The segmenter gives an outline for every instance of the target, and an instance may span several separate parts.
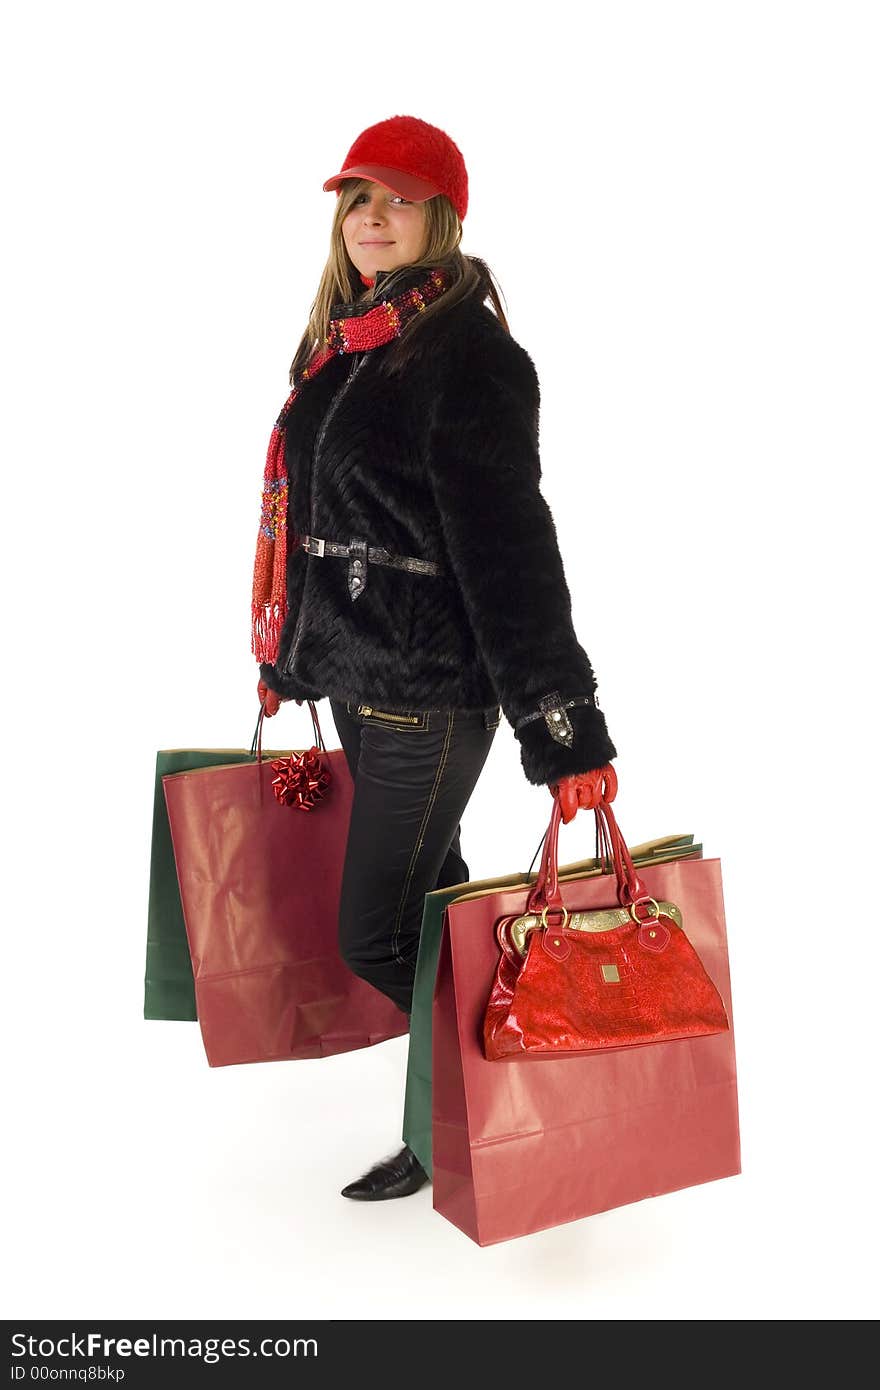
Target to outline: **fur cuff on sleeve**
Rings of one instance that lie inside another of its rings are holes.
[[[261,663],[259,667],[259,673],[260,677],[269,689],[275,692],[283,699],[319,700],[323,696],[308,689],[293,678],[282,676],[275,664]]]
[[[570,748],[558,742],[550,733],[543,718],[527,723],[515,736],[520,740],[522,766],[527,780],[535,785],[550,784],[563,777],[589,771],[603,766],[617,756],[617,751],[608,733],[604,713],[594,706],[584,705],[567,710],[575,734]]]

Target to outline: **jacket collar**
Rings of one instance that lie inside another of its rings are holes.
[[[331,307],[331,318],[359,316],[372,310],[381,301],[378,297],[373,299],[341,301]],[[400,271],[395,280],[393,291],[394,296],[402,293],[413,285],[420,283],[429,273],[428,268],[421,266],[411,266]],[[374,291],[380,291],[383,284],[394,272],[390,270],[378,270],[374,278]]]

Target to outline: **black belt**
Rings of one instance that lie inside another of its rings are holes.
[[[368,564],[375,563],[424,574],[442,575],[446,572],[438,563],[414,557],[391,554],[382,547],[369,546],[364,538],[354,537],[347,543],[338,542],[305,534],[301,539],[302,546],[306,553],[316,556],[341,556],[349,559],[349,592],[352,600],[357,599],[367,586]]]

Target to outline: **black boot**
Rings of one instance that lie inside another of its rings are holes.
[[[358,1200],[371,1201],[391,1199],[412,1194],[429,1181],[428,1175],[410,1148],[406,1144],[397,1154],[376,1164],[363,1176],[342,1189],[341,1195]]]

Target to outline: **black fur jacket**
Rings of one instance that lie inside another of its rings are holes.
[[[520,742],[524,776],[535,785],[602,766],[617,754],[595,699],[596,682],[590,662],[573,629],[570,598],[551,512],[539,488],[539,385],[533,361],[484,303],[463,300],[421,330],[425,345],[399,378],[382,374],[383,345],[363,353],[337,355],[302,390],[287,419],[286,462],[289,475],[287,613],[275,664],[260,664],[261,679],[283,698],[357,700],[386,711],[500,707]],[[421,573],[376,562],[356,546],[353,556],[306,553],[304,535],[348,544],[353,541],[438,563],[442,574]],[[334,307],[334,315],[363,312],[363,301]],[[394,294],[410,282],[396,281]]]

